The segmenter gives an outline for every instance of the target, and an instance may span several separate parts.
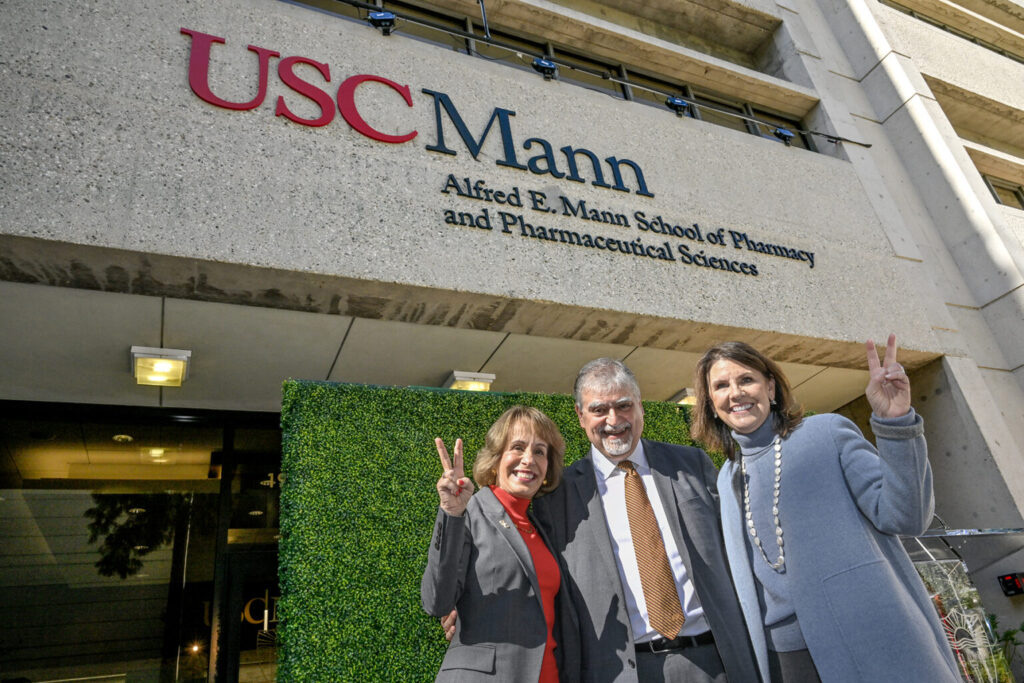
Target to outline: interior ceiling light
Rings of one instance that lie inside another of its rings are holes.
[[[475,391],[489,391],[491,385],[497,376],[490,373],[469,372],[454,370],[448,377],[442,388]]]
[[[129,443],[133,441],[133,436],[126,434],[116,434],[112,436],[112,440],[118,443]]]
[[[188,372],[191,350],[183,350],[151,347],[131,346],[131,362],[133,374],[138,384],[156,386],[181,386],[182,382],[188,377]]]

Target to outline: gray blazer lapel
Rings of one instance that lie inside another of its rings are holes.
[[[606,516],[597,487],[594,467],[588,455],[581,463],[572,484],[572,488],[577,498],[571,504],[585,510],[583,514],[573,517],[579,519],[589,519],[589,523],[580,525],[580,529],[590,537],[579,539],[593,549],[592,554],[593,564],[602,567],[607,575],[610,585],[614,585],[619,599],[618,604],[623,606],[623,613],[625,604],[624,593],[609,534]]]
[[[539,603],[541,603],[541,594],[538,579],[531,555],[521,534],[500,502],[489,488],[484,487],[475,495],[482,495],[481,506],[486,518],[494,528],[497,535],[504,540],[517,559],[525,574],[529,579]]]
[[[691,487],[682,471],[666,469],[667,461],[661,455],[658,444],[643,440],[644,452],[652,471],[652,476],[661,499],[676,546],[689,576],[694,577],[691,562],[688,535],[683,533],[679,502],[693,497]]]

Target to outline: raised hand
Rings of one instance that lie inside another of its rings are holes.
[[[454,446],[454,462],[450,457],[442,439],[435,437],[435,443],[443,469],[443,473],[437,484],[437,489],[440,499],[440,506],[449,516],[462,516],[474,490],[474,483],[464,475],[463,456],[463,444],[461,439],[457,439]]]
[[[910,382],[904,369],[896,360],[897,348],[895,335],[890,333],[887,342],[884,359],[880,365],[874,342],[870,339],[865,343],[870,377],[865,393],[875,415],[885,418],[899,417],[908,414],[911,404]]]

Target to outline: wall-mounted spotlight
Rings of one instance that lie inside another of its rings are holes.
[[[478,373],[453,370],[445,382],[442,388],[475,391],[489,391],[491,383],[495,380],[496,375],[489,373]]]
[[[778,127],[773,130],[773,135],[783,142],[786,146],[790,146],[795,134],[786,128]]]
[[[130,352],[132,372],[139,385],[165,386],[181,386],[182,382],[188,377],[188,368],[191,354],[191,350],[184,350],[136,346],[132,346]]]
[[[384,36],[389,36],[394,28],[396,21],[396,16],[393,12],[387,11],[376,11],[369,13],[367,18],[373,27],[381,30]]]
[[[676,115],[682,117],[689,109],[689,103],[680,97],[671,96],[666,99],[665,103],[667,107],[676,113]]]
[[[542,74],[545,80],[550,80],[557,76],[558,70],[557,64],[550,60],[538,57],[532,61],[532,66],[537,72]]]

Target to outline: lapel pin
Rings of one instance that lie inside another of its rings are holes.
[[[506,520],[502,519],[500,521],[499,519],[499,524],[503,527],[507,529],[510,529],[511,527]]]

